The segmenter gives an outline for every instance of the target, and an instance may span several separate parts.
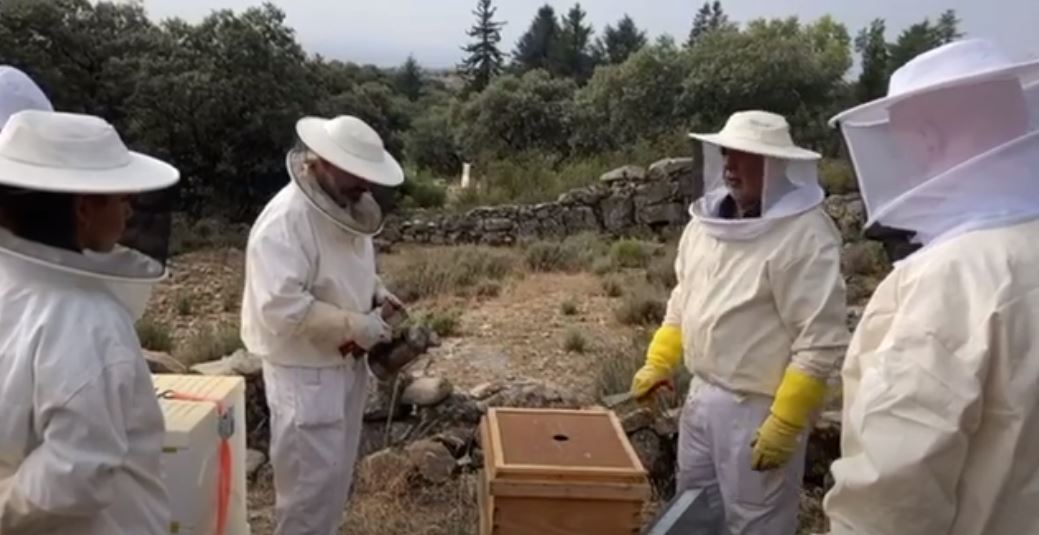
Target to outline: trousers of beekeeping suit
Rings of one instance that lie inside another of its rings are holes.
[[[836,116],[848,144],[869,216],[867,225],[882,225],[913,234],[921,248],[898,263],[872,296],[850,346],[842,374],[844,382],[842,456],[832,467],[835,485],[824,501],[833,534],[906,534],[999,535],[1039,533],[1039,332],[1039,250],[1034,243],[1039,230],[1039,61],[1015,63],[991,42],[967,39],[924,53],[893,73],[888,96]]]
[[[150,228],[158,234],[145,237],[129,214],[136,209],[131,193],[164,194],[179,180],[179,172],[167,164],[127,150],[112,126],[97,117],[26,109],[9,117],[0,136],[0,267],[0,534],[106,535],[116,533],[163,534],[171,532],[168,499],[161,477],[161,452],[164,429],[163,418],[134,327],[153,285],[164,277],[169,228]],[[128,236],[142,238],[148,249],[140,248]]]
[[[693,135],[704,143],[705,195],[691,207],[692,220],[681,237],[676,263],[677,285],[669,299],[666,317],[648,349],[645,364],[633,379],[632,392],[638,399],[669,378],[682,361],[695,378],[681,414],[678,450],[678,488],[705,490],[712,507],[732,535],[788,535],[795,532],[809,423],[824,402],[827,380],[833,376],[848,341],[844,283],[840,273],[838,230],[821,207],[824,194],[815,175],[819,154],[794,146],[784,117],[753,110],[734,114],[720,133]],[[748,184],[757,181],[758,201],[745,210],[738,206]]]
[[[276,535],[328,535],[338,533],[357,455],[369,375],[365,351],[391,337],[390,327],[383,321],[378,309],[387,301],[399,308],[401,302],[386,290],[377,275],[372,237],[381,230],[384,214],[369,189],[378,186],[394,187],[403,182],[403,172],[373,129],[355,117],[342,116],[334,119],[304,118],[296,125],[300,144],[287,155],[287,168],[292,181],[271,200],[252,227],[247,248],[245,289],[242,312],[242,336],[248,350],[262,357],[267,400],[271,416],[271,457],[276,493]]]

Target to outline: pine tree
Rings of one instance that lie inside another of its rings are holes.
[[[868,28],[863,28],[855,39],[855,50],[860,54],[862,70],[856,90],[858,100],[863,102],[882,97],[886,92],[890,71],[889,67],[890,59],[889,48],[885,40],[886,25],[884,19],[874,19]]]
[[[736,25],[730,22],[727,15],[722,8],[720,0],[715,0],[713,3],[705,2],[696,15],[687,43],[687,47],[692,47],[705,35],[713,31],[726,30],[734,29]]]
[[[602,38],[597,42],[596,51],[592,56],[597,56],[598,62],[606,62],[612,64],[622,63],[629,57],[647,44],[646,34],[638,28],[630,16],[626,15],[618,22],[616,29],[608,25],[604,29]]]
[[[493,20],[497,9],[492,6],[492,0],[478,0],[477,8],[472,12],[478,20],[466,34],[475,40],[462,49],[468,54],[460,68],[467,81],[467,91],[474,92],[482,91],[494,77],[501,73],[503,66],[503,55],[498,46],[501,40],[501,29],[505,23]]]
[[[895,43],[889,45],[890,57],[889,67],[892,72],[900,67],[918,55],[959,38],[963,36],[958,27],[960,20],[956,17],[955,10],[947,10],[940,17],[937,23],[933,24],[929,19],[925,19],[921,22],[910,26],[901,33]]]
[[[557,71],[557,60],[559,52],[560,29],[554,9],[547,4],[540,8],[527,31],[520,39],[513,55],[515,65],[518,71],[523,72],[536,69],[544,69],[552,72]]]
[[[424,88],[424,83],[421,68],[413,55],[409,55],[406,61],[399,69],[394,80],[398,91],[411,101],[416,101],[422,96]]]
[[[590,77],[594,68],[591,46],[592,27],[584,23],[587,13],[583,10],[578,2],[573,6],[564,19],[560,33],[559,61],[557,74],[570,77],[583,82]]]

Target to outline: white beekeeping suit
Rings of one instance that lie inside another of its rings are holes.
[[[870,218],[867,225],[878,224],[912,233],[923,247],[899,263],[873,294],[850,346],[843,371],[844,389],[842,456],[833,466],[835,485],[824,502],[833,534],[903,534],[1002,535],[1039,533],[1039,350],[1039,250],[1034,243],[1039,230],[1039,102],[1036,98],[1039,62],[1016,64],[992,43],[966,39],[920,55],[893,74],[888,96],[836,116],[847,142]]]
[[[296,125],[301,144],[287,155],[287,168],[292,181],[271,200],[252,227],[247,251],[245,292],[242,313],[242,335],[248,350],[264,358],[264,375],[271,416],[271,456],[276,488],[277,535],[330,535],[337,532],[352,477],[367,392],[368,369],[363,352],[389,337],[390,330],[380,317],[378,305],[388,300],[399,307],[399,301],[385,290],[376,274],[372,237],[382,229],[383,213],[368,189],[372,186],[394,187],[402,183],[403,173],[374,130],[358,119],[344,116],[333,119],[304,118]],[[354,195],[337,195],[350,189]]]
[[[153,218],[169,214],[139,214],[128,221],[130,193],[160,194],[178,181],[179,171],[164,163],[127,150],[111,125],[96,117],[26,110],[12,115],[0,135],[0,207],[4,212],[0,236],[0,534],[13,535],[34,533],[60,535],[169,534],[168,499],[159,473],[164,422],[134,328],[143,295],[164,276],[168,227],[150,225],[148,237],[136,224],[142,215]],[[133,234],[148,246],[137,250],[133,241],[121,237]]]
[[[678,283],[669,300],[667,314],[648,351],[645,365],[634,377],[632,392],[639,397],[683,363],[695,378],[682,412],[678,448],[678,488],[702,488],[731,535],[786,535],[795,532],[809,418],[823,402],[826,386],[847,344],[844,283],[839,270],[840,235],[821,207],[824,195],[815,175],[819,154],[794,146],[786,120],[775,114],[755,111],[734,114],[720,133],[694,135],[704,142],[705,195],[691,207],[692,219],[680,241],[676,265]],[[748,217],[725,216],[735,197],[724,177],[733,175],[731,156],[723,156],[723,150],[762,156],[760,214]]]
[[[4,125],[10,116],[20,111],[27,110],[53,111],[52,104],[44,93],[31,78],[19,69],[9,66],[0,66],[0,130]]]

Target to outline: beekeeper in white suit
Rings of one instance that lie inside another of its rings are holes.
[[[27,110],[54,111],[51,102],[38,85],[24,72],[14,67],[4,65],[0,65],[0,130],[4,125],[10,116],[20,111]]]
[[[170,532],[168,501],[160,476],[160,461],[164,424],[151,379],[134,327],[152,285],[165,275],[165,251],[135,251],[123,238],[132,222],[132,194],[166,189],[178,182],[179,172],[165,163],[128,151],[111,125],[96,117],[29,110],[10,116],[0,135],[0,205],[5,217],[0,229],[0,480],[0,534],[108,535],[118,533],[162,534]],[[166,236],[151,236],[150,245],[168,243],[168,226]]]
[[[835,485],[824,502],[833,534],[874,534],[1013,535],[1039,533],[1039,250],[1036,246],[1039,227],[1039,61],[1015,63],[989,41],[967,40],[946,45],[915,58],[893,74],[888,96],[836,116],[848,144],[869,216],[868,222],[914,233],[922,248],[897,264],[873,295],[852,341],[843,371],[844,389],[842,456],[833,466]]]
[[[846,347],[849,334],[845,322],[845,289],[839,266],[840,236],[821,206],[824,196],[815,172],[819,154],[794,146],[784,117],[767,112],[751,111],[735,113],[718,134],[692,134],[703,142],[705,195],[691,206],[692,219],[681,238],[676,264],[678,283],[669,300],[665,321],[653,338],[643,368],[633,377],[632,394],[645,399],[656,385],[668,380],[682,361],[696,379],[681,414],[677,475],[679,489],[703,489],[717,517],[722,517],[731,535],[789,535],[795,532],[809,421],[823,403],[826,385]]]
[[[251,232],[247,249],[245,294],[242,312],[242,336],[248,350],[263,357],[266,392],[271,414],[271,460],[275,475],[277,535],[330,535],[337,532],[353,472],[366,396],[368,370],[363,353],[392,335],[389,327],[380,316],[379,309],[385,301],[398,308],[401,302],[386,290],[376,273],[373,238],[382,228],[383,213],[370,191],[372,185],[395,187],[403,182],[403,171],[372,128],[356,117],[342,116],[333,119],[305,118],[296,124],[300,145],[286,156],[291,182],[273,198],[260,215]]]

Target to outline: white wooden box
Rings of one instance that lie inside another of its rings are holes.
[[[169,494],[171,511],[170,534],[211,535],[215,533],[217,518],[219,462],[219,420],[215,403],[206,401],[185,401],[160,398],[166,429],[163,446],[163,476]],[[245,440],[246,429],[244,396],[245,384],[242,377],[155,374],[153,380],[157,393],[169,391],[218,400],[234,415],[234,431],[230,439],[232,477],[225,535],[250,535],[246,509]]]

